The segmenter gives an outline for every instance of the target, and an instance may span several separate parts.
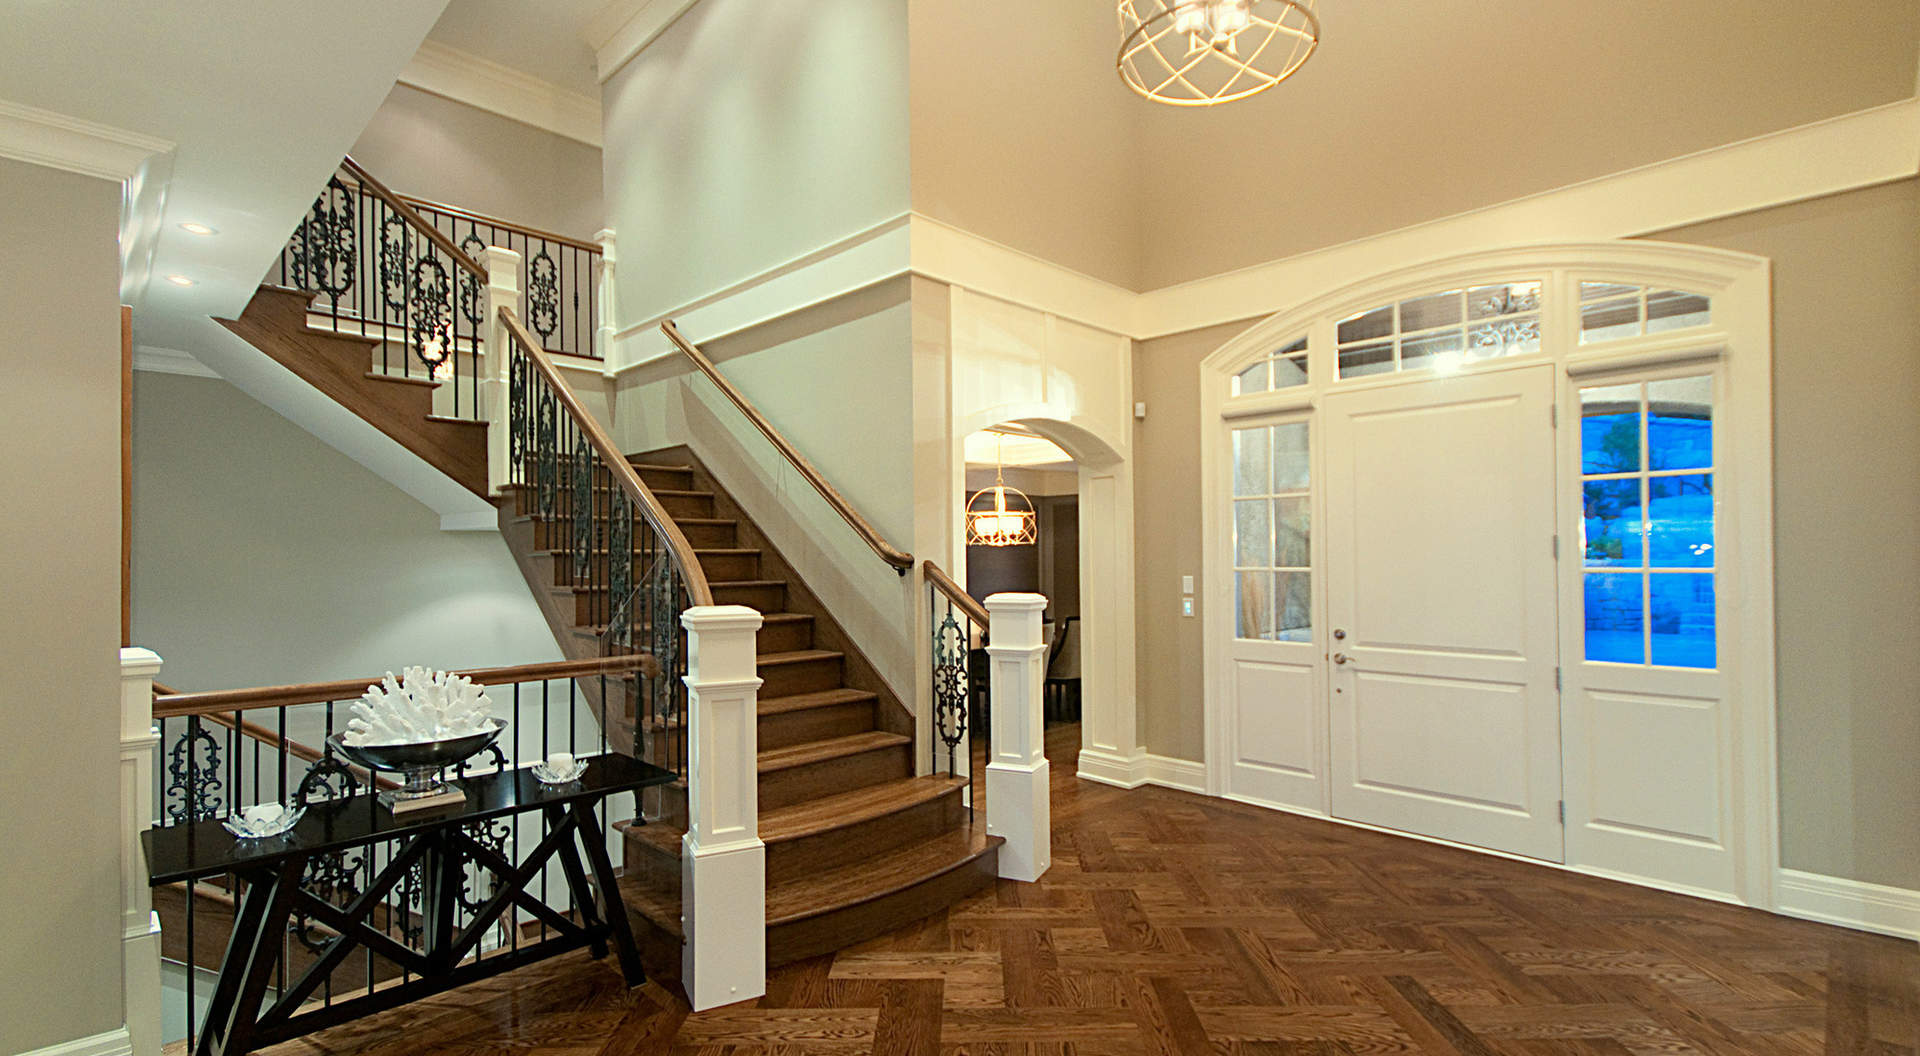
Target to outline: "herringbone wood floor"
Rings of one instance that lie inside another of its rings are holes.
[[[1001,884],[935,917],[863,946],[777,970],[763,999],[695,1015],[658,983],[626,993],[611,966],[572,956],[267,1051],[275,1055],[463,1056],[484,1053],[566,1056],[848,1054],[1293,1054],[1430,1053],[1456,1056],[1869,1054],[1918,1056],[1920,947],[1164,790],[1118,791],[1071,778],[1077,727],[1049,737],[1054,766],[1054,867],[1039,885]]]

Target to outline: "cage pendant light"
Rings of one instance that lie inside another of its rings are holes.
[[[1118,72],[1132,90],[1153,101],[1179,106],[1210,106],[1241,99],[1271,87],[1300,69],[1318,45],[1321,30],[1316,11],[1317,0],[1117,0],[1122,41],[1117,62]]]
[[[1020,490],[1005,486],[996,433],[996,483],[994,487],[980,490],[969,499],[966,510],[966,541],[969,546],[1002,547],[1037,544],[1037,514],[1031,502]]]

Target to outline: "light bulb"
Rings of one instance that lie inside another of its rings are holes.
[[[1174,18],[1174,31],[1184,33],[1200,33],[1206,28],[1209,4],[1196,2],[1187,4],[1176,11]]]
[[[1251,23],[1250,11],[1244,0],[1224,0],[1214,6],[1211,14],[1212,30],[1217,40],[1245,30]]]

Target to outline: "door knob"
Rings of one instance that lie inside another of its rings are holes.
[[[1343,665],[1348,663],[1351,659],[1348,655],[1341,652],[1335,652],[1332,658],[1335,664]]]
[[[1338,628],[1333,631],[1333,637],[1337,640],[1344,640],[1348,633],[1343,629],[1338,629]]]

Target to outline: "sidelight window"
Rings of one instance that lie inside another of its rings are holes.
[[[1306,421],[1232,430],[1234,481],[1233,557],[1236,599],[1236,637],[1293,642],[1311,642],[1310,470],[1309,429]]]
[[[1585,657],[1588,661],[1696,668],[1716,667],[1715,520],[1711,376],[1695,376],[1581,388],[1582,535]]]

